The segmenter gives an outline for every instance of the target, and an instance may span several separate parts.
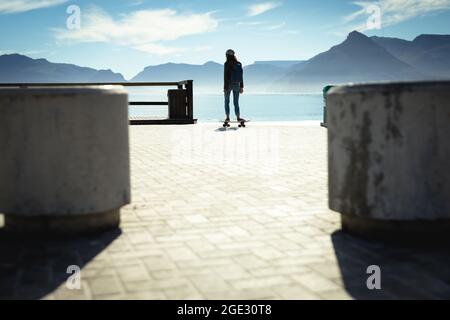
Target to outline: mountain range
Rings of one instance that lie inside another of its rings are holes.
[[[449,77],[450,73],[450,35],[420,35],[412,41],[408,41],[392,38],[386,38],[372,37],[372,40],[387,50],[392,55],[414,67],[419,71],[429,76],[445,77]]]
[[[353,82],[450,79],[450,35],[421,35],[411,41],[396,38],[378,37],[369,37],[354,30],[347,36],[346,40],[327,51],[319,54],[306,61],[258,61],[244,67],[244,79],[246,90],[256,92],[303,92],[320,91],[324,85]],[[120,82],[125,80],[121,74],[106,70],[98,70],[67,64],[52,63],[44,59],[33,59],[17,54],[0,56],[0,82]],[[193,79],[196,91],[220,92],[223,84],[223,65],[212,61],[201,65],[169,63],[147,67],[129,81],[142,81],[155,82]]]
[[[118,82],[125,81],[124,77],[119,73],[115,73],[110,70],[97,70],[90,68],[77,66],[72,64],[54,63],[50,62],[45,59],[33,59],[23,55],[16,54],[0,55],[0,83],[21,83],[25,82],[29,83],[44,82],[54,83],[61,82]]]

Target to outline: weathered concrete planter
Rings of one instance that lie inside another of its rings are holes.
[[[387,240],[424,241],[450,235],[450,82],[429,82],[427,83],[411,83],[344,86],[331,89],[327,97],[329,156],[329,205],[331,209],[342,213],[342,229],[364,237]]]
[[[117,227],[120,222],[120,208],[130,202],[130,179],[128,123],[128,102],[127,93],[120,87],[95,87],[0,89],[0,212],[5,214],[5,229],[14,232],[53,234],[75,234],[98,231]]]

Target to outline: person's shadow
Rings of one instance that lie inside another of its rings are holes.
[[[94,236],[86,236],[77,238],[48,240],[42,239],[21,239],[12,236],[0,227],[0,299],[37,299],[42,298],[51,293],[68,279],[74,273],[68,272],[68,267],[74,265],[82,268],[121,235],[121,230],[117,229]]]
[[[342,231],[336,231],[331,236],[340,271],[343,284],[347,292],[355,299],[450,299],[450,244],[436,248],[403,247],[363,240],[352,236]],[[380,270],[380,278],[381,290],[369,289],[367,283],[369,278],[369,284],[374,284],[372,275],[376,274],[372,270],[368,270],[368,266],[378,266]]]

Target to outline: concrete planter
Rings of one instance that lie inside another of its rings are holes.
[[[408,240],[415,239],[421,241],[450,235],[450,82],[426,82],[424,83],[409,83],[344,86],[331,89],[327,97],[329,168],[329,205],[331,209],[341,213],[343,229],[355,234],[366,237],[387,240]]]
[[[118,227],[120,220],[120,208],[130,202],[130,183],[128,117],[128,100],[126,92],[120,87],[77,87],[65,88],[61,87],[18,89],[0,89],[0,212],[5,214],[5,229],[14,232],[38,233],[51,234],[75,234],[98,231]]]

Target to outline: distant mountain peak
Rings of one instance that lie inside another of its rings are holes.
[[[416,37],[413,41],[413,43],[420,46],[431,47],[433,47],[445,45],[449,45],[450,43],[450,35],[439,35],[423,34]]]
[[[206,61],[208,62],[204,63],[205,66],[210,65],[216,65],[219,63],[212,61]]]
[[[2,58],[16,61],[29,61],[33,60],[33,59],[24,55],[19,54],[15,53],[11,54],[8,54],[0,55],[0,57],[4,57]]]
[[[349,33],[347,37],[347,40],[351,40],[366,39],[370,39],[365,35],[357,31],[353,31]]]
[[[372,39],[361,33],[357,31],[352,31],[354,32],[349,33],[345,41],[334,47],[346,48],[349,50],[366,50],[370,48],[374,49],[378,46],[377,45]]]
[[[450,35],[432,34],[422,34],[418,36],[412,41],[414,41],[424,39],[430,38],[441,39],[445,39],[443,40],[450,39]]]
[[[333,47],[332,49],[346,50],[351,51],[358,52],[377,51],[381,49],[372,39],[361,33],[357,31],[352,31],[354,32],[349,33],[345,41]]]

